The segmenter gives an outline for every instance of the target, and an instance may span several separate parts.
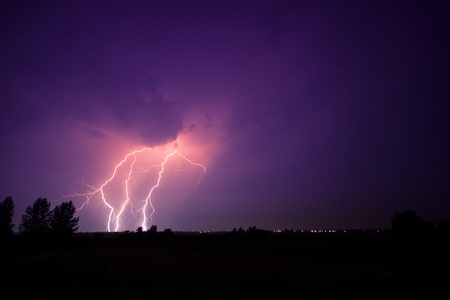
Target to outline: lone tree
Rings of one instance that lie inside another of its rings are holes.
[[[14,205],[12,199],[12,197],[8,197],[4,199],[6,200],[1,201],[0,204],[0,236],[4,236],[11,235],[12,233],[12,229],[14,225],[12,222],[12,220],[14,213]]]
[[[22,221],[19,227],[19,232],[26,234],[40,234],[49,232],[50,227],[49,223],[51,214],[50,208],[50,204],[46,198],[38,198],[34,203],[26,208],[25,214],[22,215]]]
[[[77,232],[78,228],[79,217],[74,217],[76,210],[75,206],[73,205],[72,200],[68,202],[64,202],[54,208],[50,216],[50,227],[52,232],[58,235],[71,235],[76,232]]]
[[[412,210],[408,210],[400,213],[396,212],[395,214],[395,218],[391,220],[393,232],[397,234],[406,235],[428,234],[434,231],[435,227],[433,223],[429,221],[425,221],[418,217],[416,213]]]

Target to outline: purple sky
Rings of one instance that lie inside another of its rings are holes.
[[[42,196],[53,202],[63,195],[86,192],[88,188],[83,182],[98,187],[110,177],[116,165],[130,152],[146,146],[169,152],[176,141],[179,150],[189,158],[206,166],[207,170],[195,192],[196,170],[170,171],[152,200],[157,212],[153,221],[160,229],[187,230],[230,230],[235,227],[255,226],[266,229],[303,228],[388,228],[395,211],[415,210],[420,217],[436,223],[450,215],[450,6],[443,1],[261,1],[3,1],[0,5],[0,143],[0,190],[2,199],[11,195],[15,204],[15,224],[19,224],[26,207]],[[105,230],[108,213],[97,196],[80,213],[80,231]],[[132,214],[128,212],[122,229],[136,229]],[[70,198],[78,208],[85,199]]]

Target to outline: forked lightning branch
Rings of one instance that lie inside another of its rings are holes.
[[[157,168],[156,182],[154,178],[152,183],[148,183],[146,196],[140,199],[141,207],[137,211],[140,216],[142,229],[147,230],[152,218],[156,211],[152,201],[153,193],[160,185],[165,173],[165,169],[168,162],[178,156],[179,159],[183,160],[194,168],[199,168],[201,171],[195,187],[196,190],[203,175],[206,171],[206,167],[203,164],[197,163],[187,158],[176,150],[165,156],[164,160],[159,164],[155,164],[145,169],[138,168],[140,157],[148,155],[152,155],[152,148],[146,147],[140,150],[136,150],[126,155],[115,167],[110,177],[98,188],[88,185],[91,190],[85,193],[77,193],[64,196],[57,200],[69,197],[83,197],[86,199],[78,209],[78,212],[85,207],[94,196],[99,196],[104,205],[109,211],[106,229],[108,232],[112,231],[119,231],[123,214],[128,205],[132,205],[132,201],[130,197],[130,182],[136,173],[148,172]],[[117,180],[121,181],[124,191],[124,196],[118,205],[114,205],[112,200],[107,195],[105,189]],[[124,175],[118,175],[119,171]]]

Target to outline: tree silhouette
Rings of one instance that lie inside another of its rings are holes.
[[[173,231],[169,228],[165,229],[164,230],[162,233],[162,236],[166,237],[170,237],[174,235]]]
[[[72,200],[68,202],[64,202],[54,208],[51,213],[49,222],[50,226],[52,232],[58,235],[67,235],[65,236],[71,235],[77,231],[78,227],[79,217],[74,217],[76,210],[75,206],[73,205]]]
[[[148,231],[150,231],[152,233],[156,233],[157,231],[157,226],[156,225],[152,225]]]
[[[450,219],[444,219],[439,223],[438,228],[439,233],[449,236],[450,236]]]
[[[50,208],[50,204],[46,198],[42,198],[40,197],[31,205],[26,208],[25,214],[22,215],[22,221],[19,227],[19,232],[26,234],[40,234],[49,232],[50,227],[49,223],[51,214]]]
[[[12,222],[12,220],[14,213],[14,205],[12,199],[12,197],[8,197],[4,199],[6,200],[1,201],[0,204],[0,236],[4,236],[12,234],[12,229],[14,225]]]
[[[255,226],[251,227],[250,226],[246,232],[247,236],[252,237],[259,237],[266,236],[270,233],[268,231],[261,229],[259,229]]]
[[[153,225],[146,231],[146,235],[150,237],[155,237],[157,233],[157,226],[155,225]]]
[[[396,212],[395,217],[392,221],[392,229],[394,233],[399,234],[406,235],[427,234],[432,232],[435,228],[434,224],[428,221],[425,221],[418,217],[416,213],[412,210],[408,210],[400,213]]]

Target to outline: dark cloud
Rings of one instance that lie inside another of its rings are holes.
[[[211,212],[207,219],[222,219],[226,225],[228,215],[237,221],[229,226],[255,225],[308,226],[315,224],[334,226],[373,226],[357,220],[370,215],[375,206],[379,212],[374,226],[389,226],[389,216],[394,210],[421,208],[435,218],[448,217],[449,171],[449,83],[449,4],[418,1],[404,3],[349,1],[336,3],[309,1],[199,1],[78,1],[42,2],[10,1],[11,5],[0,4],[0,136],[3,147],[0,160],[2,189],[9,194],[20,192],[34,193],[58,187],[59,182],[37,184],[35,176],[60,178],[61,163],[66,163],[64,170],[79,179],[87,167],[100,171],[121,153],[139,142],[152,146],[175,140],[178,134],[192,132],[192,144],[207,141],[210,153],[198,153],[198,157],[210,155],[211,165],[198,195],[204,202],[194,206],[188,200],[183,214],[188,214],[208,203]],[[116,147],[116,135],[129,142]],[[320,220],[320,216],[328,215],[335,221]],[[43,165],[48,176],[30,170],[41,170]],[[27,190],[23,188],[23,178],[28,178]],[[278,213],[272,224],[267,218]],[[349,212],[359,215],[353,222]]]
[[[206,121],[206,125],[204,126],[209,127],[212,125],[212,116],[209,114],[205,114]]]
[[[185,131],[185,133],[187,133],[191,132],[196,128],[196,124],[192,124],[189,126],[188,127]]]
[[[107,134],[103,133],[98,130],[86,128],[80,128],[80,130],[81,130],[90,136],[90,137],[100,139],[107,139],[110,137]]]
[[[53,77],[44,79],[39,79],[33,84],[24,72],[24,79],[20,85],[16,84],[9,86],[4,94],[1,106],[3,112],[2,121],[2,128],[22,128],[26,130],[38,131],[47,125],[64,120],[65,124],[73,123],[76,127],[80,121],[88,127],[99,128],[94,135],[98,137],[102,130],[112,130],[119,134],[140,138],[143,143],[149,146],[155,146],[175,139],[183,127],[181,114],[175,104],[164,101],[162,94],[158,92],[155,81],[143,80],[138,75],[126,82],[119,80],[105,80],[99,85],[93,85],[78,77],[70,82],[62,82],[57,78]]]
[[[111,111],[114,117],[113,122],[122,131],[126,134],[130,132],[137,133],[145,144],[149,146],[153,146],[175,140],[178,134],[183,128],[181,113],[177,111],[176,104],[164,101],[163,96],[158,90],[158,80],[150,77],[143,80],[137,79],[130,84],[130,79],[125,83],[119,82],[114,84],[113,92],[107,91],[108,96],[103,99],[102,103],[108,111]]]
[[[81,122],[90,127],[102,129],[115,130],[119,134],[133,137],[138,136],[144,144],[152,146],[174,140],[182,129],[182,118],[175,105],[164,100],[160,91],[161,81],[157,78],[152,76],[148,66],[151,51],[148,44],[137,41],[131,36],[131,32],[139,32],[142,28],[139,23],[129,23],[123,28],[104,15],[96,16],[85,11],[83,5],[74,4],[69,12],[66,5],[48,4],[41,6],[12,5],[9,9],[10,13],[3,21],[0,28],[3,46],[0,50],[2,73],[1,93],[2,99],[1,109],[4,113],[2,127],[30,129],[38,131],[49,123],[53,123],[63,120],[67,123]],[[21,18],[27,18],[27,25],[16,26],[22,23]],[[105,9],[119,9],[114,4]],[[129,49],[140,49],[135,51]]]

